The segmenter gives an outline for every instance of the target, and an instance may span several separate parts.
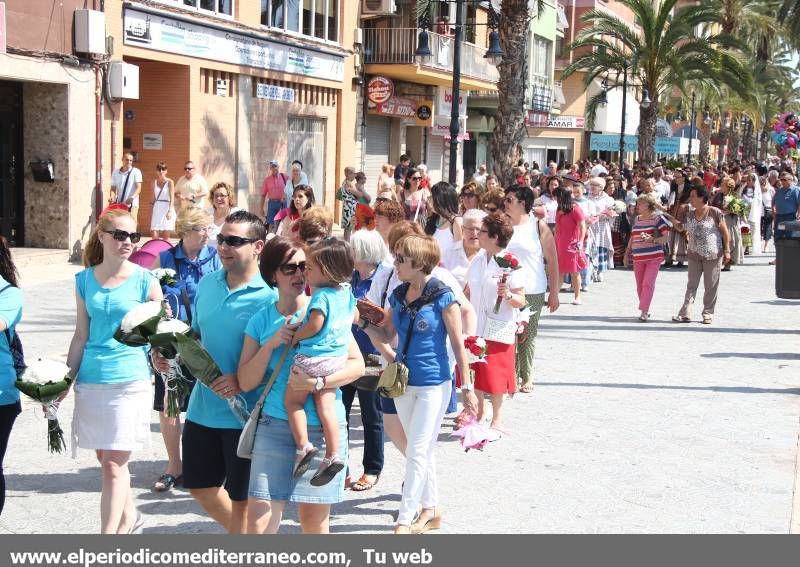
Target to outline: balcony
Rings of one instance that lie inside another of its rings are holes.
[[[366,28],[364,32],[364,59],[366,64],[379,64],[417,65],[414,58],[419,30],[415,28]],[[489,63],[484,57],[487,50],[467,43],[463,43],[461,57],[461,78],[469,78],[488,83],[496,83],[499,79],[497,68]],[[433,55],[429,62],[419,67],[423,70],[442,72],[451,75],[453,68],[453,56],[454,38],[428,31],[430,48]]]

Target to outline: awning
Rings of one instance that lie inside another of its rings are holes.
[[[562,88],[561,82],[556,82],[554,85],[554,92],[553,90],[554,98],[554,105],[560,106],[566,104],[566,102]]]

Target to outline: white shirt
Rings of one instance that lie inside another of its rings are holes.
[[[462,289],[466,283],[466,277],[467,271],[472,262],[467,256],[463,245],[463,241],[454,241],[448,250],[444,251],[442,257],[442,267],[449,271],[458,282]],[[473,256],[473,262],[474,260],[476,256]]]
[[[655,187],[654,191],[662,201],[666,199],[670,195],[671,189],[671,184],[662,178],[661,180],[655,182]]]
[[[545,293],[547,288],[547,280],[544,263],[543,251],[536,219],[530,217],[529,222],[513,227],[514,232],[507,246],[506,250],[514,255],[523,266],[519,271],[524,278],[522,287],[524,287],[526,295]]]
[[[133,167],[127,171],[116,170],[112,173],[111,186],[115,188],[116,194],[116,202],[123,203],[136,191],[136,183],[142,183],[143,179],[141,171],[137,167]],[[139,196],[137,195],[133,200],[131,207],[139,207]]]
[[[494,255],[489,259],[485,250],[479,250],[467,273],[467,278],[470,294],[470,302],[475,309],[477,320],[476,332],[479,336],[483,335],[488,318],[503,321],[513,321],[517,319],[519,310],[511,306],[508,301],[502,300],[497,314],[493,311],[498,297],[497,292],[497,284],[499,279],[505,271],[497,265]],[[510,272],[506,281],[509,289],[518,289],[524,287],[524,268]],[[501,251],[500,255],[507,251]]]
[[[212,247],[216,249],[218,247],[217,236],[219,234],[224,223],[224,219],[221,224],[217,225],[214,220],[214,207],[210,207],[205,209],[206,212],[211,215],[212,221],[209,227],[208,234],[209,238],[207,245]],[[229,214],[242,210],[241,208],[237,207],[231,207]]]

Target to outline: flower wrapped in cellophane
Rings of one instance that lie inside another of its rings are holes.
[[[156,333],[157,326],[162,320],[166,318],[166,312],[162,304],[157,301],[149,301],[138,305],[129,311],[124,318],[114,335],[114,339],[129,347],[139,347],[148,345],[150,336]]]
[[[64,363],[47,359],[39,359],[28,366],[24,372],[15,382],[15,387],[22,393],[44,407],[48,425],[47,433],[48,441],[48,450],[52,453],[61,453],[66,447],[63,431],[58,421],[57,415],[58,405],[57,400],[69,388],[72,381],[68,368]]]
[[[487,344],[484,338],[477,336],[468,336],[464,341],[464,345],[470,364],[477,363],[485,363],[485,358],[487,350]]]
[[[190,377],[184,373],[184,366],[180,362],[174,345],[177,335],[188,335],[192,333],[191,329],[185,322],[175,319],[162,319],[158,324],[154,333],[149,336],[149,344],[159,352],[166,360],[169,366],[167,371],[161,373],[165,388],[165,401],[164,406],[168,417],[176,417],[180,415],[182,401],[191,394],[192,384]]]
[[[176,271],[172,269],[168,268],[156,268],[150,271],[159,281],[160,285],[165,286],[174,286],[177,282],[176,275]]]

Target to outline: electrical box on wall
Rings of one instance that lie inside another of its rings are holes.
[[[109,64],[107,81],[108,80],[109,92],[112,99],[139,99],[139,67],[135,65],[119,61],[114,61]]]
[[[102,56],[106,54],[106,40],[105,17],[104,12],[92,10],[79,9],[74,11],[74,49],[76,53]]]

